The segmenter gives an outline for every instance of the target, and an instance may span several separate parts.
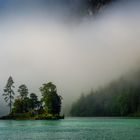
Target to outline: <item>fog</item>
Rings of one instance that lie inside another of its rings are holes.
[[[39,88],[43,83],[52,81],[53,83],[57,85],[58,92],[63,98],[63,105],[64,111],[74,101],[78,98],[81,93],[103,86],[114,79],[118,78],[124,74],[139,68],[140,55],[140,10],[139,8],[140,4],[134,0],[133,2],[123,1],[109,5],[108,7],[104,9],[97,15],[78,17],[79,16],[74,17],[74,13],[71,9],[74,5],[62,4],[53,4],[36,3],[32,1],[32,4],[26,3],[21,6],[15,4],[16,2],[8,4],[6,3],[0,10],[1,11],[0,18],[0,69],[1,67],[0,76],[0,90],[1,94],[9,76],[11,75],[15,82],[15,92],[20,84],[26,84],[29,89],[29,92],[35,92],[39,97],[40,95]],[[5,109],[5,104],[1,95],[1,103],[0,113],[3,113]]]

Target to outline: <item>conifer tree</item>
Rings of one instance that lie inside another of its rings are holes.
[[[14,96],[15,94],[13,89],[14,87],[13,83],[14,84],[13,78],[10,76],[8,79],[7,83],[4,89],[4,94],[3,92],[4,99],[8,104],[8,105],[10,108],[10,114],[12,110],[13,99],[14,101]]]

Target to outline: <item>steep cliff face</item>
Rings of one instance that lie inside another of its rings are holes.
[[[85,0],[86,5],[86,9],[89,11],[90,9],[92,12],[96,12],[97,11],[104,6],[116,0]]]

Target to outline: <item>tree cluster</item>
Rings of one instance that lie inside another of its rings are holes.
[[[30,113],[28,112],[35,114],[43,114],[43,113],[55,115],[59,115],[61,110],[61,102],[62,98],[61,96],[57,94],[57,90],[55,85],[52,83],[51,82],[43,84],[41,88],[40,86],[41,95],[42,93],[42,98],[39,100],[37,95],[34,93],[29,93],[27,86],[24,84],[20,85],[18,88],[17,93],[18,91],[18,96],[14,99],[15,92],[14,91],[14,85],[13,87],[14,82],[11,76],[10,76],[4,89],[4,95],[3,93],[4,99],[8,104],[8,105],[10,108],[10,114],[17,114]]]

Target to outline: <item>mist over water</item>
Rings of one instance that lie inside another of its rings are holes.
[[[12,3],[8,2],[3,4],[4,5],[0,10],[1,11],[0,18],[0,63],[1,70],[0,75],[0,92],[3,93],[3,89],[9,76],[12,75],[15,82],[15,86],[17,87],[21,84],[25,84],[29,87],[29,92],[34,92],[40,96],[39,88],[43,83],[51,81],[58,86],[58,92],[63,98],[63,106],[65,108],[78,98],[81,93],[88,91],[92,88],[97,88],[106,84],[114,79],[116,79],[126,73],[139,68],[140,55],[140,8],[139,10],[140,2],[132,1],[134,2],[125,1],[111,4],[98,15],[92,17],[86,16],[83,17],[79,16],[74,17],[74,9],[76,9],[73,4],[63,3],[53,3],[36,2],[28,3],[27,1],[22,4],[16,1]],[[1,106],[0,113],[4,110]],[[1,104],[4,104],[1,96]],[[78,2],[77,4],[78,8],[80,6]],[[16,87],[15,91],[17,91]]]

